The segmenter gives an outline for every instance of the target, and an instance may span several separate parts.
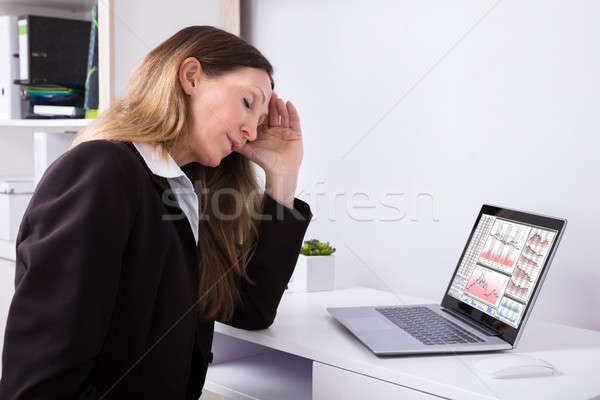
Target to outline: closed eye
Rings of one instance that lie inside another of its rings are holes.
[[[243,101],[245,105],[248,109],[251,109],[250,105],[247,99],[245,98],[244,97]]]

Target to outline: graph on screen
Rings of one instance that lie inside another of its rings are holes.
[[[517,325],[520,320],[523,311],[525,307],[522,303],[517,302],[506,297],[504,297],[500,303],[497,312],[497,316],[514,326]]]
[[[474,270],[464,292],[476,298],[485,303],[494,307],[497,307],[500,299],[503,294],[509,280],[509,276],[482,267],[478,265]]]
[[[548,258],[558,232],[556,231],[496,216],[482,214],[480,217],[449,287],[448,294],[480,311],[516,328],[522,321]]]
[[[531,295],[532,289],[536,283],[549,251],[550,245],[554,239],[555,232],[551,231],[534,228],[530,232],[509,283],[506,292],[510,296],[522,301],[527,301]]]
[[[497,269],[501,271],[511,273],[524,246],[531,228],[527,226],[510,222],[505,220],[497,219],[492,229],[492,233],[488,237],[484,248],[479,258],[478,262],[482,265]]]

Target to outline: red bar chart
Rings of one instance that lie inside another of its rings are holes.
[[[499,270],[506,273],[512,273],[515,265],[524,246],[531,228],[527,226],[518,224],[503,220],[497,219],[493,225],[492,232],[488,237],[485,245],[478,262],[482,265]]]

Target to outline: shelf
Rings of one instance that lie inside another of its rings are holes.
[[[277,351],[270,351],[257,355],[238,359],[222,363],[214,363],[209,366],[204,387],[207,390],[235,400],[278,400],[282,399],[299,400],[312,399],[312,360]]]
[[[5,259],[12,261],[15,261],[16,257],[16,251],[15,247],[16,243],[15,241],[9,241],[0,239],[0,258]]]
[[[50,8],[67,11],[87,11],[91,9],[93,4],[93,0],[62,0],[58,1],[46,0],[30,0],[26,2],[26,6],[42,7],[46,8]],[[0,0],[0,5],[12,5],[16,3],[19,4],[14,0]]]
[[[0,120],[0,127],[38,127],[42,128],[49,127],[70,127],[77,128],[86,126],[90,124],[93,119],[12,119],[10,120]]]
[[[45,132],[50,133],[65,132],[69,132],[73,133],[77,132],[82,128],[88,125],[95,120],[91,119],[13,119],[11,120],[0,120],[0,134],[18,134],[36,132]]]

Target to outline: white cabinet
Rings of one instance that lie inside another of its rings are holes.
[[[299,356],[215,332],[213,343],[214,362],[209,366],[204,389],[234,400],[248,400],[252,399],[269,400],[289,399],[294,400],[325,400],[336,399],[353,400],[376,399],[380,400],[405,399],[412,400],[439,399],[440,397],[400,385]]]
[[[214,360],[209,366],[207,373],[204,390],[221,395],[233,400],[250,400],[254,399],[267,400],[311,400],[311,374],[312,360],[300,357],[215,332],[213,340],[212,350],[214,354]]]
[[[440,397],[395,384],[371,377],[321,363],[313,361],[312,378],[312,400],[326,400],[333,399],[358,400],[370,399],[387,400],[393,400],[400,399],[413,400],[440,399]]]

